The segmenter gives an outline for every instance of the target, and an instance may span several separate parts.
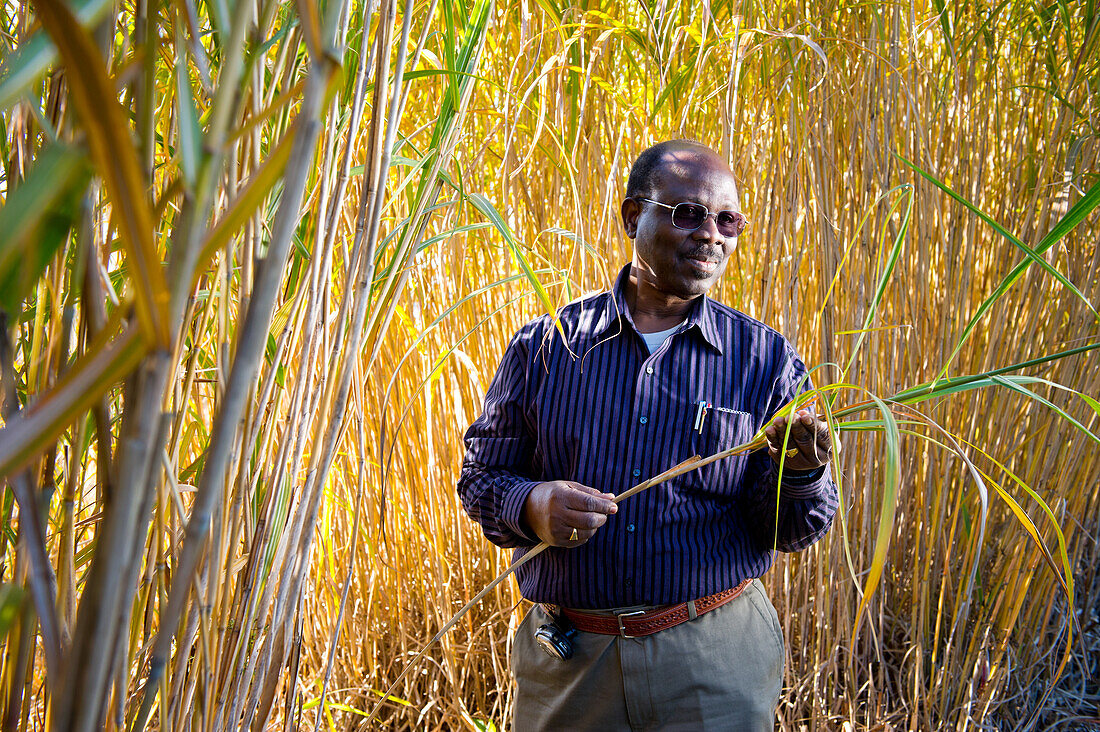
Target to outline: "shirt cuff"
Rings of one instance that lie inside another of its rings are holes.
[[[804,499],[816,497],[828,480],[828,471],[829,463],[809,471],[785,469],[782,480],[783,491],[789,499]],[[777,466],[772,469],[778,470]]]
[[[518,536],[530,542],[539,543],[540,539],[532,534],[522,518],[524,505],[529,495],[538,482],[534,481],[520,481],[509,487],[504,495],[501,518],[507,527]]]

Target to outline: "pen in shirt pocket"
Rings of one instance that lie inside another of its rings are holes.
[[[731,408],[716,405],[706,400],[700,400],[695,403],[696,407],[693,429],[701,435],[706,419],[710,412],[715,411],[737,416],[743,418],[747,418],[751,419],[754,416],[748,412]]]
[[[707,414],[712,405],[706,400],[699,400],[696,404],[695,421],[694,419],[693,429],[701,434]]]

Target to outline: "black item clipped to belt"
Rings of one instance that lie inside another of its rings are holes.
[[[540,626],[535,634],[535,641],[550,657],[560,660],[569,660],[575,654],[572,640],[578,632],[569,619],[562,615],[556,615],[550,615],[551,621]]]

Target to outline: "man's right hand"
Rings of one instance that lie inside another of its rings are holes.
[[[594,535],[596,530],[605,524],[609,515],[616,513],[617,505],[612,501],[614,494],[601,493],[593,488],[571,481],[549,481],[537,484],[527,497],[523,510],[523,520],[540,539],[554,546],[565,547],[575,547],[581,545]],[[577,540],[571,540],[575,528]]]

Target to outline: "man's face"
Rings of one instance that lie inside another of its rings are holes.
[[[709,216],[697,230],[689,231],[672,226],[672,210],[655,204],[628,199],[622,205],[622,215],[627,235],[635,240],[634,271],[640,284],[644,283],[665,294],[687,300],[706,293],[722,276],[729,256],[737,242],[737,237],[724,236],[717,228],[714,217]],[[691,149],[666,153],[657,185],[649,198],[671,206],[684,202],[703,204],[710,212],[740,210],[736,182],[726,164],[714,154],[704,150]]]

